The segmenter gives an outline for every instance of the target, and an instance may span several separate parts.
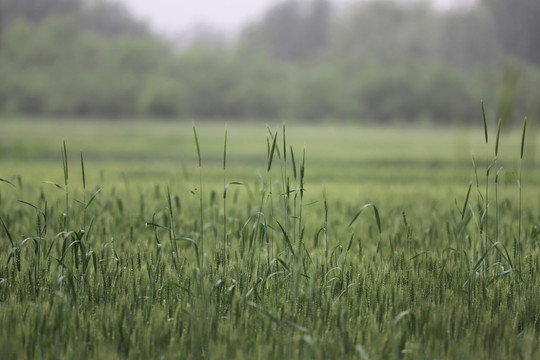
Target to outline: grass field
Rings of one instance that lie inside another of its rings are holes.
[[[421,358],[534,359],[539,357],[540,309],[540,181],[538,136],[528,128],[523,146],[521,129],[501,132],[496,157],[496,124],[490,124],[488,145],[479,119],[479,128],[381,127],[276,125],[229,123],[225,148],[225,125],[216,123],[196,123],[197,139],[191,123],[163,122],[109,122],[0,120],[0,358],[305,358],[416,359]]]

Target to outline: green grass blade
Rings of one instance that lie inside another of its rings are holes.
[[[145,223],[145,228],[148,228],[150,226],[155,228],[159,228],[167,230],[169,230],[169,227],[164,226],[154,222],[149,222]]]
[[[476,185],[477,189],[479,187],[479,183],[477,167],[476,160],[474,155],[475,154],[471,155],[474,171],[475,173]]]
[[[463,207],[461,214],[461,218],[463,221],[465,214],[465,213],[467,206],[470,194],[471,188],[472,188],[472,184],[469,184],[469,186],[467,194],[464,202]]]
[[[465,250],[464,252],[464,257],[467,270],[469,272],[471,271],[470,264],[467,252]]]
[[[272,161],[274,158],[274,153],[276,149],[277,133],[274,135],[273,136],[274,140],[272,142],[272,148],[271,146],[270,151],[268,154],[268,165],[266,169],[266,171],[270,171],[270,170],[272,167]]]
[[[182,285],[177,282],[169,282],[169,285],[174,286],[187,293],[188,295],[193,296],[193,293],[186,287]]]
[[[43,213],[43,211],[34,205],[28,202],[21,200],[16,200],[21,203],[29,206],[33,208],[41,213]]]
[[[83,153],[81,151],[80,155],[81,163],[82,175],[83,189],[86,189],[86,183],[85,170],[83,157]]]
[[[304,333],[309,333],[309,330],[306,328],[291,321],[287,320],[282,320],[282,324],[283,323],[294,329]]]
[[[273,322],[280,327],[286,330],[285,326],[284,326],[280,320],[268,312],[263,309],[257,304],[253,302],[249,301],[248,300],[247,304],[252,307],[256,309],[266,316]]]
[[[291,243],[288,235],[281,224],[280,223],[280,222],[276,220],[276,222],[281,230],[284,236],[286,243],[288,246],[290,250],[293,255],[294,257],[295,255],[295,253],[293,247]]]
[[[355,348],[357,351],[359,355],[361,360],[370,360],[370,358],[365,349],[362,345],[358,344]]]
[[[62,159],[64,176],[65,185],[67,186],[68,178],[68,170],[67,151],[65,141],[63,141],[63,146],[61,150],[62,155]]]
[[[372,204],[366,204],[357,212],[349,224],[348,227],[352,226],[352,225],[357,219],[364,210],[370,207],[372,207],[374,211],[375,216],[378,229],[380,235],[382,232],[382,230],[380,218],[378,210],[376,206]]]
[[[302,161],[300,167],[300,190],[301,198],[303,198],[303,194],[305,190],[304,187],[305,166],[305,146],[303,150]]]
[[[286,155],[287,150],[286,143],[286,133],[285,129],[286,127],[284,122],[283,124],[283,155],[283,159],[286,161],[287,156]]]
[[[524,153],[525,136],[526,134],[527,118],[525,116],[523,124],[523,128],[521,144],[521,150],[520,157],[522,160]]]
[[[491,246],[485,249],[482,255],[478,261],[476,263],[473,268],[473,271],[475,271],[479,269],[483,264],[484,261],[488,255],[492,248],[496,247],[496,244],[492,244]]]
[[[484,104],[482,100],[481,104],[482,110],[483,121],[484,127],[485,139],[486,145],[488,142],[488,134],[487,123],[485,113]]]
[[[271,169],[274,153],[276,148],[277,134],[277,132],[274,136],[273,134],[273,139],[269,154],[267,168],[268,173]]]
[[[181,241],[186,242],[193,245],[195,249],[197,264],[198,268],[200,268],[199,245],[198,247],[198,245],[194,240],[190,238],[182,237],[183,238],[178,238],[172,239],[176,241]]]
[[[346,249],[347,253],[348,252],[352,246],[352,245],[354,238],[354,233],[355,232],[351,233],[350,239]]]
[[[195,125],[193,122],[193,129],[194,137],[196,145],[197,154],[198,158],[198,165],[200,169],[202,164],[201,159],[200,147],[198,138],[196,128],[195,129]]]
[[[7,227],[7,226],[1,216],[0,218],[0,223],[1,223],[4,230],[9,241],[13,249],[15,246],[12,237]]]
[[[223,286],[224,286],[224,281],[220,279],[218,280],[217,280],[212,289],[212,293],[213,292],[217,290]]]
[[[57,188],[64,192],[66,192],[66,190],[60,185],[54,182],[50,181],[43,181],[43,183],[55,185]]]
[[[406,316],[411,312],[408,310],[404,311],[403,311],[396,316],[393,321],[393,325],[395,326]]]
[[[223,169],[226,170],[226,163],[227,145],[227,124],[225,127],[224,139],[224,143],[223,160]]]
[[[280,258],[277,259],[277,260],[287,271],[288,272],[290,273],[291,271],[289,266],[285,261]]]
[[[86,236],[88,237],[92,230],[95,219],[95,217],[92,217],[91,221],[90,219],[90,225],[89,223],[88,228],[86,232]]]
[[[495,156],[497,156],[498,155],[499,143],[500,134],[502,122],[502,119],[499,119],[497,129],[496,139],[495,150]]]
[[[294,178],[296,181],[297,177],[297,172],[295,159],[293,150],[292,146],[290,146],[290,150],[291,158],[292,161],[293,171]]]
[[[494,159],[488,167],[486,171],[486,177],[489,177],[490,172],[492,168],[496,165],[497,161],[497,159]]]
[[[0,178],[0,182],[4,182],[14,187],[16,187],[13,183],[8,180]]]
[[[88,201],[85,206],[85,208],[86,210],[95,199],[97,195],[101,192],[102,188],[99,188],[91,197]]]
[[[225,199],[227,194],[228,188],[232,185],[244,185],[244,183],[242,182],[238,182],[234,181],[226,184],[224,189],[223,198]]]

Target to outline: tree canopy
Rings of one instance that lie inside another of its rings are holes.
[[[492,17],[496,35],[500,42],[506,53],[533,63],[540,66],[540,1],[536,0],[483,0],[483,3],[489,11]]]
[[[0,41],[0,113],[105,116],[194,116],[202,118],[281,118],[311,120],[335,119],[378,122],[422,120],[444,122],[468,122],[477,119],[479,99],[502,103],[505,96],[518,97],[534,89],[539,77],[540,49],[533,45],[539,32],[537,22],[531,20],[538,11],[537,0],[516,0],[511,7],[504,0],[485,0],[472,9],[440,12],[423,3],[405,5],[389,1],[359,2],[344,9],[335,7],[327,0],[285,1],[274,6],[260,19],[247,25],[235,41],[219,41],[215,32],[212,41],[199,41],[180,49],[151,31],[146,24],[136,19],[122,6],[104,1],[64,0],[3,0],[1,8],[2,31]],[[508,58],[518,59],[520,71],[528,73],[512,83],[511,91],[503,89],[508,77],[504,75]],[[506,106],[506,116],[526,111],[528,104],[517,102],[515,108]]]

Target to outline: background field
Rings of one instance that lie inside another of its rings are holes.
[[[536,136],[528,132],[522,180],[523,197],[521,203],[518,188],[521,132],[502,130],[498,162],[493,165],[486,194],[486,149],[482,128],[311,126],[286,126],[287,161],[283,155],[283,125],[232,123],[227,126],[227,167],[223,173],[224,123],[196,124],[202,159],[202,198],[200,190],[197,152],[191,122],[125,123],[3,120],[0,145],[0,196],[1,237],[0,250],[0,353],[1,357],[156,358],[396,358],[537,358],[540,310],[538,246],[539,236],[540,173],[534,165]],[[66,186],[60,148],[66,140],[69,179]],[[243,185],[229,185],[226,207],[223,201],[224,182],[243,181]],[[272,168],[268,172],[268,153],[277,133]],[[489,164],[494,158],[494,130],[488,147]],[[303,148],[306,153],[304,187],[301,174]],[[84,154],[85,184],[81,176],[80,151]],[[478,186],[470,154],[476,154]],[[68,196],[56,186],[42,181],[52,181],[67,190]],[[290,194],[286,196],[286,178],[290,177]],[[469,184],[473,187],[464,209]],[[485,198],[490,212],[485,217]],[[368,202],[373,206],[357,212]],[[295,166],[289,148],[294,148]]]
[[[475,157],[479,167],[479,177],[484,178],[480,167],[485,168],[486,149],[483,130],[479,127],[432,127],[419,125],[386,127],[345,125],[286,125],[287,147],[292,146],[298,159],[306,148],[308,195],[320,196],[324,187],[334,197],[359,200],[378,199],[385,193],[395,200],[414,195],[418,200],[436,197],[440,200],[452,195],[460,195],[476,179],[471,157]],[[2,162],[2,176],[10,179],[19,174],[29,186],[36,186],[43,180],[53,180],[59,182],[62,177],[60,147],[65,139],[69,157],[73,167],[78,166],[81,151],[84,155],[89,185],[120,186],[126,182],[142,186],[152,185],[157,181],[163,186],[175,184],[182,190],[198,186],[197,156],[191,122],[182,121],[118,122],[102,121],[88,122],[43,120],[38,122],[13,119],[2,121],[2,131],[0,135],[0,158]],[[282,124],[246,123],[204,123],[196,124],[200,140],[204,180],[211,188],[222,182],[222,170],[224,131],[228,130],[227,157],[227,172],[230,179],[249,183],[259,181],[258,172],[264,173],[267,163],[267,137],[270,131],[282,131]],[[501,173],[502,184],[513,190],[517,174],[522,129],[503,129],[500,140],[499,163],[505,170]],[[525,163],[524,181],[530,189],[536,189],[538,170],[534,165],[540,151],[536,145],[537,140],[533,129],[528,133]],[[490,160],[494,159],[495,125],[493,123],[489,151]],[[79,171],[72,171],[72,177],[80,176]],[[106,180],[106,184],[100,184],[101,176]]]

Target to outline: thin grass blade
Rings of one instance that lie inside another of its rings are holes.
[[[303,198],[303,194],[305,190],[304,187],[305,166],[305,145],[304,147],[302,157],[302,161],[300,167],[300,190],[301,198]]]
[[[521,144],[521,149],[520,158],[523,159],[524,151],[525,137],[526,133],[527,119],[525,116],[523,124],[523,128]]]
[[[277,325],[282,328],[286,330],[285,326],[282,323],[279,319],[274,316],[263,309],[257,304],[253,302],[249,301],[248,300],[247,304],[252,307],[256,309],[266,316]]]
[[[80,155],[81,163],[82,175],[83,189],[86,189],[86,183],[85,170],[83,157],[83,153],[81,151]]]
[[[464,202],[463,207],[461,214],[461,220],[463,221],[469,198],[471,189],[472,188],[472,184],[469,184],[469,186],[466,197]]]
[[[198,165],[200,169],[202,163],[201,161],[201,158],[200,147],[198,138],[197,133],[194,122],[192,126],[193,128],[194,138],[195,140],[197,153],[198,159]]]
[[[486,145],[488,142],[488,133],[486,117],[485,112],[484,106],[484,102],[482,100],[481,104],[482,110],[483,121],[484,127],[485,139]]]
[[[0,221],[8,239],[9,240],[12,247],[13,249],[15,246],[12,237],[7,227],[7,226],[2,218],[3,217],[0,217]]]
[[[86,204],[85,208],[86,210],[95,199],[97,195],[101,192],[102,188],[99,188],[91,197]]]
[[[223,169],[226,170],[226,163],[227,145],[227,134],[228,136],[227,128],[227,124],[225,127],[224,139],[224,143],[223,160]]]
[[[297,175],[296,164],[293,150],[292,146],[290,146],[291,160],[292,160],[293,172],[294,177],[295,181],[297,179]]]
[[[8,180],[0,178],[0,182],[4,182],[14,187],[16,187],[13,183]]]
[[[268,173],[271,169],[274,153],[276,148],[277,134],[277,132],[274,136],[273,134],[273,139],[269,154],[267,168]]]
[[[378,210],[376,206],[372,204],[366,204],[357,212],[351,221],[348,226],[350,227],[357,219],[364,210],[368,208],[373,208],[379,233],[379,234],[382,233],[382,230],[380,218]]]
[[[499,119],[497,129],[496,139],[495,150],[495,156],[497,156],[498,155],[499,143],[500,134],[502,122],[502,119]]]
[[[62,156],[63,168],[65,185],[67,186],[68,178],[68,168],[67,153],[66,144],[64,140],[63,142],[63,146],[61,150]]]
[[[54,182],[50,181],[43,181],[43,183],[50,184],[54,185],[62,191],[65,192],[67,191],[60,185]]]
[[[283,158],[286,162],[287,155],[286,154],[287,149],[286,146],[286,133],[285,129],[286,127],[284,122],[282,127],[283,129]]]
[[[16,200],[19,202],[26,205],[31,207],[40,212],[40,213],[44,213],[43,212],[41,209],[30,203],[22,200]]]
[[[280,223],[280,222],[276,220],[276,222],[280,228],[284,236],[286,243],[288,246],[290,250],[293,255],[294,257],[295,255],[295,251],[294,253],[293,247],[291,243],[288,235],[281,224]]]

